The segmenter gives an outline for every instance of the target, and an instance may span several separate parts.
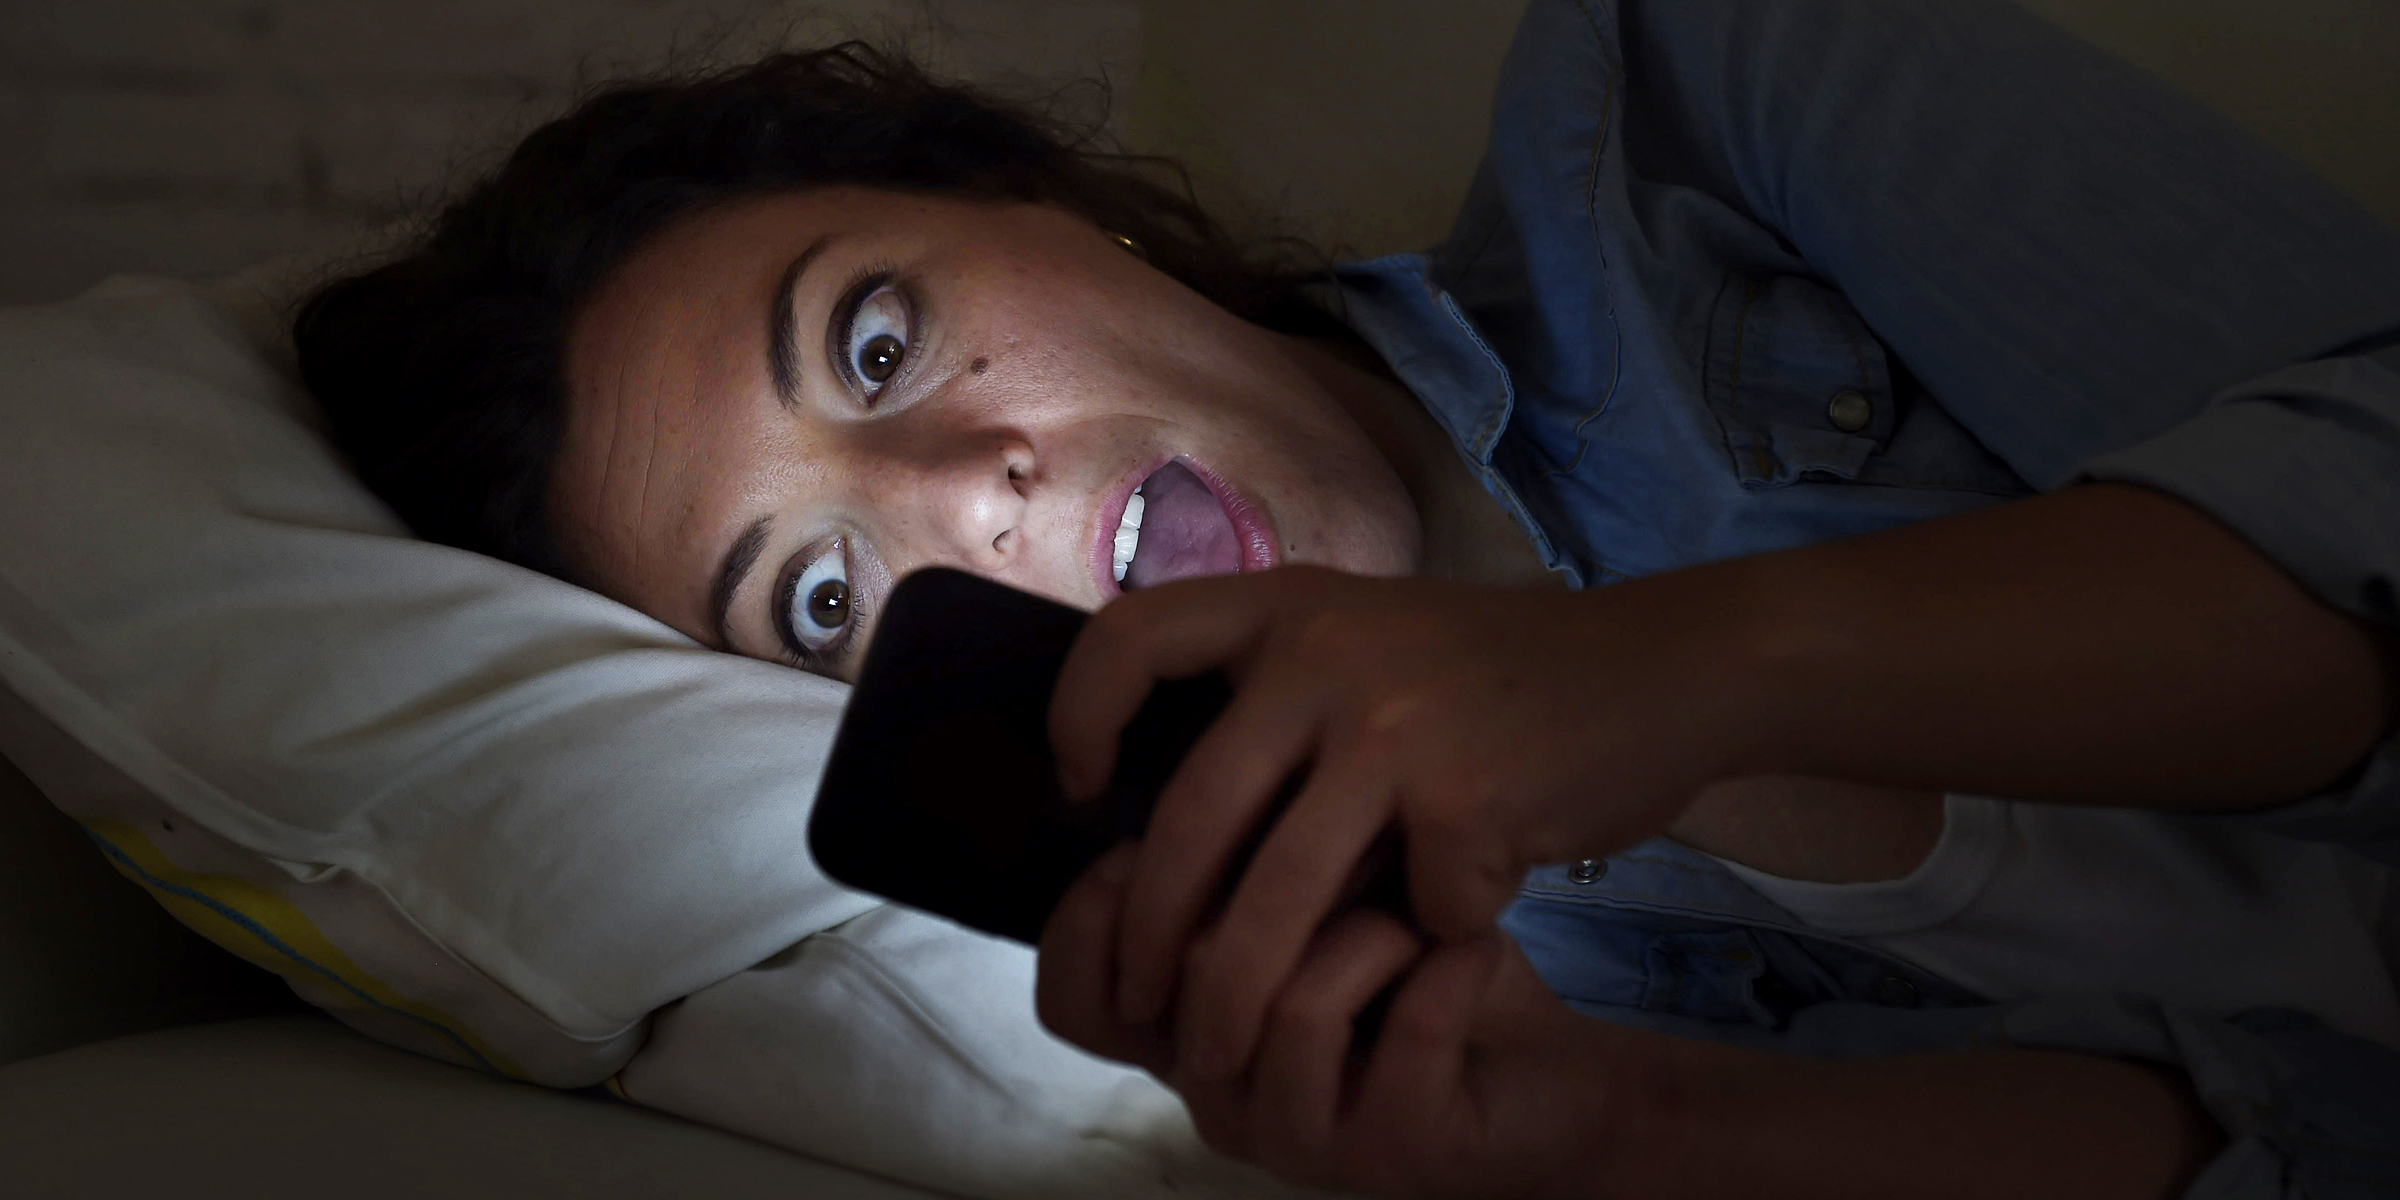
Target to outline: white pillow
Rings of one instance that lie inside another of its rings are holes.
[[[350,477],[321,437],[256,292],[210,295],[181,283],[117,280],[65,304],[0,311],[0,749],[186,923],[273,971],[356,1027],[392,1043],[553,1086],[591,1085],[626,1069],[623,1088],[641,1098],[823,1156],[978,1195],[1115,1195],[1248,1189],[1258,1182],[1199,1153],[1172,1097],[1147,1077],[1090,1059],[1040,1032],[1030,1012],[1029,954],[926,918],[887,914],[786,957],[785,948],[877,907],[818,875],[803,844],[806,815],[844,688],[797,671],[708,651],[654,620],[591,593],[487,558],[414,540]],[[652,1012],[690,995],[657,1047],[639,1058]]]

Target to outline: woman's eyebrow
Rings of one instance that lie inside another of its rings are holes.
[[[769,324],[768,365],[775,390],[785,409],[796,409],[799,404],[798,384],[800,366],[793,324],[793,314],[798,284],[809,266],[834,239],[834,234],[825,234],[816,239],[786,268],[773,294],[768,315]]]
[[[732,645],[729,628],[730,604],[762,552],[773,519],[770,514],[761,516],[749,524],[730,546],[721,561],[711,589],[709,602],[712,625],[720,648],[730,649]]]

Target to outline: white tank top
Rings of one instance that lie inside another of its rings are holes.
[[[1738,877],[1812,927],[1868,945],[1999,1001],[2098,993],[2133,993],[2218,1016],[2258,1007],[2290,1007],[2310,1012],[2337,1029],[2400,1049],[2400,873],[2338,846],[2290,839],[2222,822],[2156,811],[2016,802],[1953,794],[1945,798],[1945,829],[1925,861],[1903,880],[1830,885],[1785,879],[1722,860]]]

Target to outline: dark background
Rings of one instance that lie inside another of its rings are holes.
[[[1185,156],[1210,201],[1238,223],[1258,224],[1261,212],[1302,233],[1368,253],[1424,244],[1443,229],[1480,145],[1486,93],[1522,0],[352,0],[0,0],[0,304],[64,297],[117,270],[211,277],[284,254],[323,254],[406,211],[480,165],[591,78],[857,33],[905,37],[947,69],[1040,94],[1068,80],[1106,76],[1114,87],[1113,128],[1134,147]],[[2234,114],[2400,225],[2400,0],[2027,0],[2030,4]]]

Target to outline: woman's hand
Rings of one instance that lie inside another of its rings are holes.
[[[1659,1099],[1686,1074],[1672,1068],[1684,1057],[1726,1057],[1738,1053],[1587,1020],[1571,1012],[1548,991],[1512,944],[1497,936],[1432,948],[1393,916],[1370,909],[1347,909],[1319,932],[1269,1007],[1255,1064],[1235,1079],[1201,1079],[1178,1067],[1172,1038],[1160,1024],[1129,1024],[1118,1016],[1113,965],[1117,919],[1136,854],[1129,845],[1107,856],[1063,898],[1043,936],[1036,1000],[1045,1026],[1090,1050],[1144,1067],[1179,1090],[1208,1144],[1296,1182],[1383,1195],[1476,1197],[1646,1195],[1642,1181],[1675,1175],[1663,1154],[1687,1142],[1664,1132],[1665,1118],[1678,1107]],[[1354,1045],[1354,1019],[1379,993],[1398,987],[1372,1045]]]
[[[1961,1200],[2159,1200],[2181,1193],[2223,1141],[2180,1075],[2143,1064],[2065,1052],[1995,1049],[1860,1060],[1804,1059],[1667,1036],[1576,1015],[1550,993],[1512,944],[1497,936],[1429,948],[1398,920],[1369,909],[1349,909],[1326,924],[1271,1002],[1256,1060],[1236,1078],[1196,1078],[1180,1064],[1168,1025],[1123,1021],[1115,993],[1118,923],[1138,852],[1130,845],[1109,853],[1063,896],[1042,937],[1036,1004],[1046,1027],[1091,1051],[1146,1068],[1180,1092],[1208,1143],[1298,1182],[1400,1197],[1778,1197],[1789,1200],[1951,1197]],[[1355,1016],[1395,982],[1398,989],[1371,1045],[1354,1045]]]
[[[2092,484],[1855,539],[1663,573],[1585,594],[1481,588],[1424,580],[1372,580],[1301,568],[1181,583],[1124,597],[1098,613],[1068,658],[1050,718],[1069,794],[1097,792],[1123,725],[1156,681],[1221,669],[1233,679],[1237,697],[1167,785],[1145,837],[1122,931],[1119,1001],[1127,1021],[1156,1021],[1182,972],[1191,1015],[1178,1029],[1188,1070],[1230,1078],[1251,1053],[1265,1009],[1381,830],[1395,825],[1405,840],[1410,903],[1424,930],[1447,942],[1482,934],[1528,865],[1608,852],[1663,829],[1698,790],[1719,780],[1773,774],[2070,802],[2220,809],[2288,800],[2338,781],[2390,730],[2400,657],[2390,633],[2322,605],[2230,531],[2185,502],[2134,486]],[[1233,857],[1295,774],[1307,783],[1271,829],[1210,933],[1198,938]]]
[[[1119,732],[1156,682],[1219,669],[1232,679],[1236,697],[1167,784],[1151,817],[1128,894],[1118,953],[1120,1015],[1130,1026],[1157,1023],[1182,978],[1181,1063],[1194,1078],[1231,1079],[1249,1059],[1269,1011],[1327,916],[1355,884],[1363,855],[1387,826],[1403,835],[1412,913],[1439,942],[1485,937],[1530,864],[1609,852],[1662,830],[1691,795],[1723,772],[1743,701],[1729,671],[1711,670],[1720,613],[1707,604],[1645,605],[1642,584],[1586,594],[1357,577],[1308,567],[1193,581],[1128,595],[1096,614],[1064,664],[1050,723],[1069,795],[1091,797],[1109,775]],[[1268,832],[1206,936],[1193,940],[1226,888],[1226,874],[1290,777],[1306,780]]]

